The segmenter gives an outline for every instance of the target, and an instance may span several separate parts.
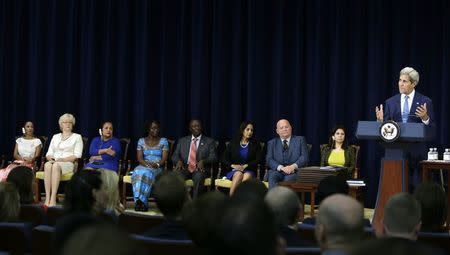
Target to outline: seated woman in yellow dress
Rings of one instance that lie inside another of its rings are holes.
[[[332,131],[329,139],[329,143],[321,149],[321,166],[339,166],[347,168],[347,176],[350,178],[355,167],[356,153],[353,147],[348,145],[346,138],[345,132],[345,128],[342,126],[337,126],[332,129]]]

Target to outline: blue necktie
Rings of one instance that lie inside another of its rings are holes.
[[[402,115],[402,121],[403,123],[407,123],[408,118],[409,114],[409,107],[408,98],[410,97],[406,96],[405,95],[403,108]]]

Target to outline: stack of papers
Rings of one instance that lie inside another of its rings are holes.
[[[364,180],[353,179],[351,180],[347,180],[348,185],[351,186],[355,186],[353,187],[360,186],[366,186],[365,182],[364,181]]]
[[[345,168],[338,166],[324,166],[319,168],[321,169],[319,170],[324,170],[335,171],[340,170]]]

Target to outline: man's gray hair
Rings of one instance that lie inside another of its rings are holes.
[[[417,85],[418,85],[420,76],[418,72],[415,69],[411,67],[404,67],[400,72],[400,76],[403,75],[408,75],[408,78],[409,76],[411,82],[416,84]]]
[[[319,226],[323,226],[327,238],[328,246],[347,246],[362,239],[364,234],[364,210],[361,204],[355,199],[347,195],[339,194],[334,194],[322,201],[317,218],[316,227],[316,231]]]
[[[289,188],[280,186],[276,186],[267,193],[265,197],[265,201],[271,209],[275,215],[276,221],[279,226],[286,226],[291,225],[296,223],[298,213],[302,206],[298,197],[296,193]]]
[[[407,193],[398,193],[390,198],[387,203],[384,209],[384,217],[383,222],[388,231],[392,233],[401,234],[409,234],[413,232],[421,220],[421,208],[419,202],[411,195]]]

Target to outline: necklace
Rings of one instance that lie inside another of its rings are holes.
[[[249,144],[249,142],[245,143],[245,144],[241,142],[240,141],[240,145],[242,148],[246,148]]]
[[[61,141],[64,141],[68,139],[72,134],[67,135],[63,135],[62,133],[61,137]]]

